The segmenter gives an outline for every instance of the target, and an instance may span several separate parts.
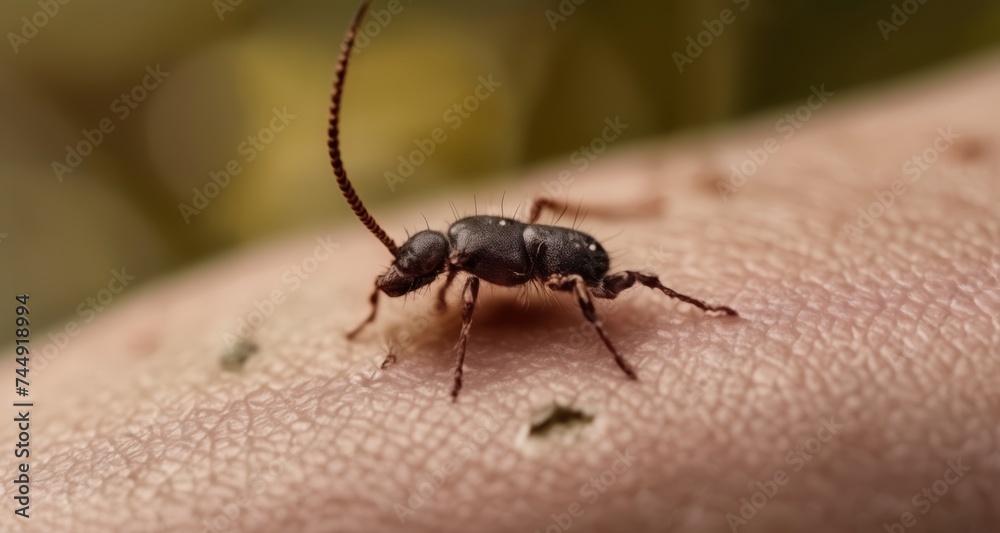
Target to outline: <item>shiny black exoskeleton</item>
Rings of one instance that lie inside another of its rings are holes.
[[[350,339],[375,318],[379,292],[396,298],[427,286],[444,274],[447,278],[438,295],[438,308],[446,307],[446,291],[458,274],[467,274],[463,292],[462,326],[452,397],[456,399],[462,384],[462,372],[471,323],[481,280],[495,285],[511,287],[536,282],[553,291],[572,292],[587,320],[592,323],[604,343],[628,378],[636,379],[636,374],[611,343],[594,307],[593,298],[614,299],[621,292],[639,283],[704,310],[736,316],[736,311],[726,306],[713,306],[665,287],[655,275],[632,271],[609,274],[610,260],[604,248],[592,236],[574,229],[536,223],[543,209],[566,208],[566,204],[547,198],[538,198],[532,204],[526,221],[494,216],[472,216],[459,219],[450,226],[446,235],[432,230],[419,231],[399,247],[375,221],[358,197],[344,170],[339,147],[339,111],[346,69],[358,27],[369,5],[365,0],[355,17],[344,39],[335,77],[330,113],[328,145],[331,162],[340,189],[354,213],[395,257],[388,271],[376,278],[375,287],[370,298],[372,309],[367,319],[347,335]]]
[[[400,296],[425,286],[447,271],[465,272],[491,284],[511,287],[534,281],[544,282],[555,276],[579,275],[588,286],[597,287],[609,269],[610,260],[602,246],[592,237],[580,231],[563,227],[526,223],[509,218],[493,216],[473,216],[460,219],[450,226],[447,236],[429,229],[415,234],[399,248],[396,260],[387,273],[379,277],[376,283],[383,292],[392,297]]]

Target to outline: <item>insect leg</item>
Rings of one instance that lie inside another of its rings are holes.
[[[532,224],[536,223],[540,216],[543,209],[550,209],[554,210],[560,208],[564,210],[568,208],[568,204],[564,202],[558,201],[544,196],[540,196],[533,199],[529,212],[527,223]]]
[[[652,216],[661,213],[664,200],[662,196],[652,194],[641,202],[620,206],[590,206],[585,210],[591,215],[604,218],[631,218],[645,216]],[[529,212],[527,223],[532,224],[536,223],[544,209],[557,210],[564,212],[571,207],[569,203],[544,196],[540,196],[533,199]]]
[[[693,305],[707,312],[719,312],[731,316],[738,316],[737,312],[729,307],[712,305],[697,299],[677,292],[663,285],[657,276],[634,271],[625,271],[607,276],[603,279],[600,287],[594,291],[595,296],[599,298],[614,299],[623,291],[631,287],[637,282],[647,287],[659,290],[668,296]]]
[[[435,309],[439,312],[444,312],[447,308],[446,294],[458,273],[458,270],[449,268],[444,285],[439,289],[438,296],[438,300],[435,305]]]
[[[603,326],[602,322],[597,315],[593,303],[591,294],[582,277],[578,275],[560,277],[555,276],[547,282],[546,286],[552,290],[560,291],[573,292],[586,319],[593,324],[604,344],[612,354],[617,364],[630,379],[638,379],[630,364],[624,359],[611,342]]]
[[[458,350],[457,365],[455,369],[455,377],[453,389],[451,393],[453,401],[457,401],[457,397],[462,384],[463,367],[467,344],[472,321],[472,317],[475,305],[477,300],[480,282],[479,278],[474,277],[470,277],[466,282],[463,292],[462,327]]]
[[[369,316],[361,323],[346,335],[347,339],[352,340],[365,326],[374,321],[376,315],[378,303],[378,295],[380,291],[376,280],[375,287],[370,297],[371,310]]]

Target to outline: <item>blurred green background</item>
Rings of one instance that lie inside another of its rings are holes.
[[[128,290],[214,254],[255,240],[333,223],[352,223],[331,178],[325,148],[325,125],[332,69],[342,35],[358,1],[199,0],[144,2],[121,0],[3,0],[0,17],[7,43],[0,50],[0,155],[0,292],[5,298],[31,291],[36,328],[82,316],[77,307],[109,284],[115,268],[137,277]],[[600,133],[605,117],[621,116],[629,125],[627,142],[665,135],[683,128],[708,128],[783,102],[802,102],[814,84],[837,92],[945,63],[1000,43],[1000,2],[983,0],[872,1],[714,0],[693,1],[511,0],[492,2],[400,0],[391,13],[387,0],[375,0],[348,80],[342,124],[344,160],[361,194],[377,213],[450,187],[469,197],[476,183],[549,158],[562,158]],[[394,192],[386,183],[385,172],[398,171],[399,157],[440,126],[449,136]],[[482,75],[502,84],[455,128],[446,110],[473,94]],[[185,217],[178,204],[193,206],[194,194],[233,163],[240,169],[202,211]],[[722,24],[720,33],[679,71],[675,54],[697,52],[687,40]],[[0,328],[0,341],[10,342],[14,328]],[[730,23],[715,23],[728,8]]]

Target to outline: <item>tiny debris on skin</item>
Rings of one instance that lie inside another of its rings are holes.
[[[247,339],[242,339],[234,345],[232,349],[226,351],[220,359],[220,363],[223,369],[233,372],[242,370],[249,359],[258,352],[259,348],[255,342]]]
[[[555,403],[542,413],[538,420],[532,423],[529,432],[529,437],[534,438],[545,438],[560,430],[566,430],[587,425],[593,422],[595,417],[573,407]]]

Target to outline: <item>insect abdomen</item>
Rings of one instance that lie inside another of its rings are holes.
[[[610,261],[606,252],[597,240],[585,233],[568,228],[543,225],[530,225],[525,228],[523,238],[533,265],[536,278],[543,281],[553,275],[580,275],[588,285],[596,286],[607,273],[610,267]]]

